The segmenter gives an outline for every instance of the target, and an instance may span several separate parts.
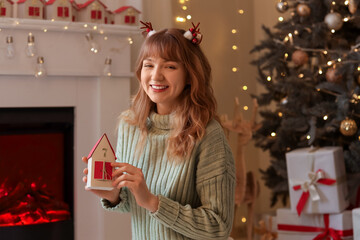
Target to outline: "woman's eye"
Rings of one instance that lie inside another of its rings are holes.
[[[168,66],[169,69],[176,69],[176,67],[174,66]]]
[[[150,64],[145,64],[142,66],[148,68],[151,67],[153,66]]]

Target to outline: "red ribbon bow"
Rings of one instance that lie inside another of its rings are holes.
[[[316,173],[311,175],[310,178],[310,182],[306,181],[304,184],[292,186],[295,191],[303,189],[303,192],[300,198],[296,207],[298,215],[300,216],[303,209],[307,201],[310,196],[310,191],[315,191],[317,195],[317,192],[315,186],[317,184],[331,185],[335,183],[336,181],[335,179],[325,178],[325,173],[320,168]]]

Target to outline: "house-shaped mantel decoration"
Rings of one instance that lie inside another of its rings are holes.
[[[74,22],[78,21],[78,13],[80,9],[79,5],[74,1],[76,0],[70,0],[71,6],[72,4],[72,8],[71,15],[72,13],[71,19],[72,17],[72,22]]]
[[[13,2],[10,0],[0,0],[0,17],[12,17],[13,13],[12,14],[13,10]]]
[[[81,22],[87,22],[103,24],[105,23],[105,17],[106,5],[101,2],[102,1],[96,0],[90,0],[82,4],[78,4],[80,9],[78,13],[78,21]]]
[[[112,176],[113,168],[111,165],[111,163],[115,162],[116,158],[115,153],[105,133],[98,141],[95,145],[91,151],[88,156],[88,168],[87,183],[86,187],[90,189],[113,190],[112,181]]]
[[[45,3],[45,19],[49,20],[72,21],[72,15],[73,17],[72,10],[72,4],[70,0],[50,0]]]
[[[19,0],[17,3],[17,16],[18,18],[37,19],[44,19],[44,5],[43,1],[39,0]]]
[[[114,24],[114,15],[110,10],[106,10],[105,13],[104,23],[107,24]]]
[[[124,25],[138,25],[139,23],[139,16],[141,12],[135,8],[131,6],[123,6],[114,11],[113,10],[114,16],[114,20],[115,24]]]

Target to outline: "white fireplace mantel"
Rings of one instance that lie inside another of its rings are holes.
[[[103,210],[100,205],[99,199],[93,194],[84,190],[85,185],[82,181],[84,165],[80,158],[87,155],[101,135],[106,132],[112,145],[116,145],[116,124],[118,115],[130,105],[130,79],[133,75],[130,62],[131,47],[128,37],[136,37],[140,34],[136,27],[86,24],[82,23],[52,22],[46,20],[0,19],[0,108],[9,107],[74,107],[75,111],[74,172],[75,210],[74,214],[75,222],[75,240],[81,240],[118,239],[120,233],[122,239],[131,239],[129,215],[110,213]],[[34,76],[36,64],[36,57],[28,57],[25,53],[25,49],[29,32],[34,34],[38,55],[44,57],[47,74],[46,78],[38,78]],[[98,42],[101,48],[98,54],[91,53],[85,34],[90,32],[93,34],[94,40]],[[14,41],[15,55],[10,59],[6,57],[6,44],[5,40],[7,36],[12,36]],[[102,76],[106,56],[112,58],[112,77]]]

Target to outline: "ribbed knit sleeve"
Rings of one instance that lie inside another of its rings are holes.
[[[214,120],[208,127],[206,135],[202,141],[197,146],[193,154],[196,162],[196,191],[201,203],[198,207],[195,208],[189,204],[183,205],[162,195],[158,196],[160,201],[158,211],[150,215],[167,227],[188,238],[200,240],[203,239],[227,239],[230,233],[233,220],[235,179],[235,169],[233,157],[230,148],[227,143],[221,126]]]

